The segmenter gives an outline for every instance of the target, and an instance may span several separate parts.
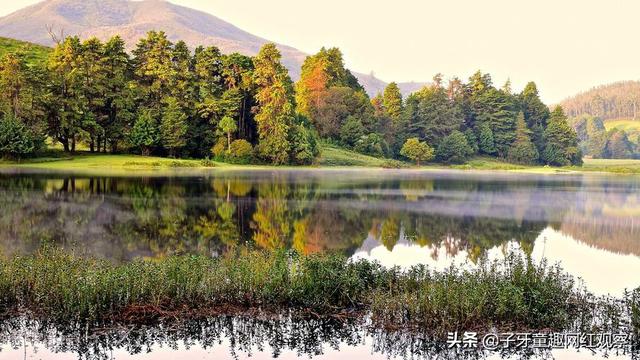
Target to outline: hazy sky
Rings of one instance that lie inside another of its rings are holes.
[[[634,0],[420,0],[324,0],[320,1],[294,0],[172,0],[173,3],[199,9],[215,15],[259,36],[313,53],[323,46],[337,46],[343,49],[348,67],[361,72],[374,72],[377,77],[387,81],[427,81],[440,71],[446,77],[457,76],[466,78],[478,69],[492,73],[496,85],[502,85],[507,78],[511,78],[514,89],[519,90],[530,80],[536,81],[545,101],[553,102],[596,85],[615,81],[640,79],[640,1]],[[1,0],[0,15],[4,15],[38,0]]]

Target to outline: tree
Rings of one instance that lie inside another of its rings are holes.
[[[485,154],[490,155],[495,155],[497,150],[496,149],[493,132],[488,124],[481,124],[479,132],[479,151]]]
[[[420,142],[418,138],[409,138],[405,143],[401,151],[401,155],[410,159],[416,162],[419,167],[421,161],[428,161],[434,158],[434,150],[425,142]]]
[[[408,127],[411,135],[427,141],[427,143],[437,145],[443,138],[450,134],[455,130],[459,130],[463,120],[463,116],[461,111],[458,107],[451,103],[444,88],[440,87],[431,86],[424,88],[418,92],[411,95],[407,101],[407,109],[414,112],[407,114],[409,117]]]
[[[454,131],[442,140],[438,146],[436,152],[436,159],[441,162],[449,164],[452,163],[456,164],[460,163],[464,163],[473,152],[467,142],[467,140],[463,133],[459,131]]]
[[[399,121],[403,111],[403,102],[402,95],[398,86],[394,81],[385,87],[383,98],[383,103],[385,112],[388,117],[394,122]]]
[[[356,143],[365,133],[365,129],[361,122],[358,118],[353,116],[349,116],[342,126],[340,130],[340,139],[343,144],[349,147],[353,147]]]
[[[265,44],[254,59],[255,72],[254,79],[258,89],[256,95],[258,110],[255,117],[257,122],[260,141],[258,149],[260,155],[277,165],[289,163],[289,153],[291,146],[288,136],[289,129],[295,118],[295,107],[293,85],[286,69],[281,63],[281,54],[274,44]]]
[[[237,131],[237,128],[236,121],[232,118],[228,116],[224,116],[218,125],[219,129],[224,132],[227,136],[228,149],[230,152],[231,146],[231,134],[236,131]]]
[[[174,157],[176,155],[176,151],[181,148],[186,144],[185,136],[187,132],[187,120],[188,118],[180,106],[177,99],[173,97],[170,97],[164,100],[166,106],[164,110],[160,127],[161,140],[164,147],[169,150],[170,157]]]
[[[525,121],[524,114],[520,112],[517,119],[516,139],[510,148],[507,157],[508,160],[512,162],[524,164],[533,164],[537,162],[539,155],[537,149],[531,140],[530,136],[531,132],[527,126]]]
[[[173,45],[168,39],[164,32],[149,31],[146,38],[141,39],[133,51],[134,59],[133,59],[135,79],[140,90],[139,95],[139,100],[144,108],[151,109],[160,110],[162,99],[171,96],[173,91],[172,86],[175,82],[175,69],[173,59],[174,55],[173,50]]]
[[[608,134],[608,138],[605,151],[606,158],[617,159],[626,159],[633,158],[634,154],[635,146],[629,139],[625,131],[621,130],[614,129]]]
[[[579,149],[577,135],[574,129],[568,123],[562,107],[557,106],[552,113],[547,127],[544,133],[545,148],[542,154],[542,158],[547,164],[557,166],[578,165],[582,165],[582,153]]]
[[[34,153],[39,150],[43,143],[43,139],[34,134],[24,123],[10,114],[11,115],[6,115],[0,119],[0,156],[12,158],[20,158]]]
[[[533,141],[537,148],[538,152],[542,152],[544,148],[544,143],[543,134],[550,116],[549,108],[541,101],[536,84],[533,82],[529,82],[519,96],[519,102],[528,127],[532,132],[531,136]]]
[[[149,156],[151,153],[151,149],[158,143],[158,131],[156,122],[152,115],[152,111],[147,109],[142,112],[136,121],[130,135],[130,141],[133,146],[139,148],[143,156]]]
[[[105,133],[104,139],[103,150],[107,151],[107,143],[109,143],[113,152],[117,151],[118,143],[124,139],[131,126],[135,116],[134,103],[134,93],[130,86],[132,76],[130,66],[130,58],[126,51],[126,45],[123,39],[116,35],[104,44],[104,60],[103,69],[106,82],[104,90],[104,111],[105,115],[102,125]]]
[[[375,133],[371,133],[361,137],[355,144],[354,150],[360,153],[369,155],[377,157],[385,157],[388,153],[388,144],[384,140],[381,135]]]

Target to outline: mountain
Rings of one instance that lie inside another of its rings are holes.
[[[637,120],[640,116],[640,81],[624,81],[595,87],[585,92],[576,95],[560,102],[568,116],[575,117],[582,115],[590,115],[599,117],[604,120],[619,119],[630,119]]]
[[[163,0],[145,0],[141,1],[121,0],[46,0],[0,18],[0,36],[22,40],[49,46],[54,44],[48,30],[66,35],[77,35],[83,38],[96,37],[105,40],[116,34],[120,35],[127,43],[130,49],[150,30],[164,30],[171,41],[184,40],[190,47],[215,45],[225,53],[238,52],[247,55],[256,55],[262,45],[270,41],[249,33],[225,21],[210,14],[174,4]],[[307,54],[289,46],[278,44],[283,56],[283,62],[290,72],[294,80],[299,78],[301,66]],[[373,95],[383,90],[387,84],[373,76],[354,72],[369,94]],[[405,92],[415,88],[417,83],[398,84]]]

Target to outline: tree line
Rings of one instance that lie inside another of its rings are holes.
[[[637,134],[631,134],[622,129],[616,128],[607,131],[603,120],[599,117],[588,115],[582,115],[570,120],[577,133],[581,149],[584,154],[594,158],[611,159],[625,159],[640,158],[640,145],[638,142]],[[635,139],[630,135],[636,135]]]
[[[299,82],[294,84],[282,63],[279,51],[273,44],[266,44],[255,57],[221,53],[217,47],[197,47],[193,53],[183,41],[172,43],[163,32],[152,31],[140,41],[130,55],[123,40],[117,36],[104,43],[94,37],[82,42],[78,37],[67,37],[56,46],[44,66],[28,65],[20,52],[8,54],[0,62],[0,155],[19,157],[40,151],[46,138],[61,144],[64,151],[74,152],[81,142],[92,152],[128,152],[146,155],[204,158],[209,157],[232,162],[260,162],[274,164],[311,164],[319,154],[319,141],[331,142],[358,152],[375,156],[447,163],[460,163],[477,154],[502,158],[517,163],[563,165],[580,164],[582,156],[576,133],[569,125],[561,107],[551,111],[541,102],[535,83],[529,83],[521,93],[513,93],[509,82],[499,89],[493,85],[490,75],[477,72],[465,83],[456,77],[445,84],[441,75],[436,75],[432,84],[404,99],[395,83],[390,83],[383,93],[371,99],[345,65],[338,48],[322,49],[304,61]]]

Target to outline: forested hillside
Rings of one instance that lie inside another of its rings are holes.
[[[607,85],[599,86],[585,92],[564,100],[561,104],[569,117],[577,117],[581,115],[589,115],[596,116],[604,120],[626,118],[636,120],[640,120],[640,81],[625,81]]]
[[[235,53],[223,54],[216,46],[198,47],[193,53],[184,41],[172,42],[164,32],[151,31],[137,43],[130,56],[124,40],[116,35],[105,43],[94,37],[83,41],[78,37],[68,37],[60,41],[44,63],[29,65],[28,56],[22,51],[7,53],[0,61],[0,157],[27,157],[40,150],[46,137],[60,144],[66,152],[74,152],[81,143],[94,152],[122,152],[175,157],[211,158],[227,162],[300,165],[314,163],[319,155],[319,141],[331,143],[366,155],[411,160],[417,162],[463,163],[476,154],[495,157],[522,164],[578,165],[583,162],[577,136],[560,106],[551,112],[540,99],[536,85],[530,82],[521,93],[513,93],[510,82],[499,88],[494,85],[490,75],[478,71],[466,82],[456,78],[446,81],[437,74],[432,83],[404,99],[397,84],[392,83],[372,99],[355,76],[345,67],[341,51],[336,48],[324,49],[304,60],[297,83],[293,82],[275,44],[265,44],[254,58]]]

